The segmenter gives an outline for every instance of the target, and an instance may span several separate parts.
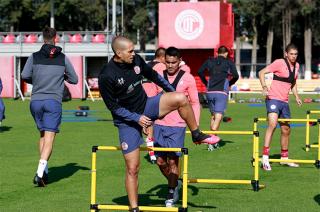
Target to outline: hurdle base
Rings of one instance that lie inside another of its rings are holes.
[[[99,211],[98,206],[98,204],[91,204],[90,206],[90,210],[97,211]]]
[[[305,151],[309,152],[309,151],[311,147],[310,145],[306,145],[305,147]]]
[[[315,164],[316,168],[320,169],[320,160],[316,160]]]
[[[255,190],[256,192],[259,191],[259,187],[260,189],[259,184],[259,180],[251,180],[251,184],[254,192]]]
[[[178,212],[187,212],[188,210],[188,208],[180,208],[179,207]]]

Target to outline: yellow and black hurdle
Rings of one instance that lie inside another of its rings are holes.
[[[182,207],[173,207],[169,208],[167,207],[139,206],[139,211],[162,211],[187,212],[187,192],[188,170],[188,148],[161,148],[153,147],[155,148],[145,147],[141,147],[139,151],[148,151],[153,150],[153,151],[176,152],[183,152],[183,159],[182,182],[183,180],[182,189]],[[97,152],[98,150],[111,151],[117,151],[122,149],[117,146],[92,146],[92,157],[91,180],[91,198],[90,211],[92,212],[102,210],[124,210],[128,211],[130,208],[126,205],[118,205],[98,204],[96,201],[96,190],[97,186],[96,184],[96,180],[97,166],[96,168]]]
[[[254,191],[259,191],[259,189],[264,187],[264,185],[259,185],[259,170],[258,166],[259,162],[259,132],[257,131],[203,131],[203,133],[213,134],[220,135],[253,135],[253,145],[254,149],[253,152],[254,152],[253,156],[255,160],[253,160],[255,164],[253,165],[254,169],[253,175],[253,179],[249,180],[245,180],[225,179],[188,179],[188,183],[197,183],[218,184],[251,184]],[[191,131],[187,131],[188,134]]]
[[[305,150],[308,152],[310,149],[311,148],[318,148],[319,144],[319,141],[318,144],[310,144],[310,123],[314,123],[315,122],[307,121],[306,124],[306,146]],[[313,114],[319,114],[319,118],[320,116],[320,110],[308,110],[307,112],[306,119],[308,120],[310,119],[310,115]],[[320,119],[318,119],[318,125],[320,125]]]
[[[289,162],[305,164],[314,164],[316,168],[320,169],[320,146],[318,145],[318,155],[316,160],[309,160],[291,159],[286,160],[282,159],[269,159],[270,162]],[[318,142],[319,144],[320,138],[320,119],[297,119],[291,118],[293,119],[284,119],[280,118],[279,120],[278,118],[278,122],[307,122],[305,123],[312,122],[318,122]],[[267,121],[267,118],[254,118],[254,124],[253,126],[254,130],[257,130],[258,126],[258,122],[265,121]],[[255,158],[252,160],[255,162]],[[259,158],[259,161],[261,161],[261,158]],[[255,164],[257,163],[253,163]]]

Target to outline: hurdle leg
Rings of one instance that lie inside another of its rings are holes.
[[[91,178],[91,200],[90,211],[93,212],[97,211],[98,210],[96,202],[96,156],[97,146],[93,146],[92,149],[92,161]]]
[[[320,118],[318,121],[318,149],[317,147],[318,151],[318,157],[315,163],[316,168],[320,169]]]
[[[306,123],[306,139],[305,147],[306,149],[304,150],[308,152],[310,149],[310,124],[309,126],[310,122],[308,120]],[[307,120],[311,119],[310,118],[310,111],[307,111]]]
[[[183,151],[184,151],[183,162],[183,184],[182,189],[183,187],[182,196],[182,209],[178,211],[187,211],[187,194],[188,184],[187,186],[188,180],[188,149],[184,148]]]
[[[259,191],[259,132],[257,131],[255,131],[254,137],[255,135],[254,142],[254,180],[251,181],[251,185],[252,185],[254,191]]]

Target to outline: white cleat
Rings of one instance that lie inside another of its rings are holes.
[[[295,168],[299,167],[299,164],[291,162],[280,162],[280,165],[284,165]],[[288,160],[288,158],[286,157],[281,157],[281,160]]]
[[[167,199],[165,202],[166,207],[174,207],[174,199]]]
[[[269,162],[269,159],[267,158],[262,157],[264,158],[262,158],[262,162],[261,166],[263,169],[263,170],[267,171],[271,171],[272,170],[271,166]]]

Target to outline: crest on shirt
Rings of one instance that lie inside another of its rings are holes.
[[[276,105],[273,104],[269,107],[273,110],[276,109]]]
[[[124,151],[128,149],[128,144],[126,142],[122,142],[121,145],[122,150],[124,150]]]
[[[139,66],[134,66],[134,70],[136,74],[140,74],[141,71]]]
[[[118,80],[118,84],[121,85],[123,85],[125,81],[124,80],[123,78],[119,78]]]

